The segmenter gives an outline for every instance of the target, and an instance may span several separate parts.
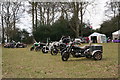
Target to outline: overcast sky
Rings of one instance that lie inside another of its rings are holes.
[[[87,22],[89,19],[89,23],[90,22],[92,27],[94,28],[92,29],[100,28],[100,24],[103,24],[101,23],[107,19],[105,15],[105,12],[104,12],[106,8],[105,7],[107,1],[111,1],[109,0],[95,0],[95,2],[93,3],[97,4],[93,6],[95,7],[91,6],[88,6],[87,10],[88,8],[88,10],[85,15],[84,18],[84,20],[82,21]],[[31,17],[32,18],[27,12],[23,13],[23,15],[19,24],[16,25],[22,29],[26,29],[30,32],[31,32],[32,24],[31,20],[32,21]],[[25,2],[26,6],[27,5],[29,4]]]

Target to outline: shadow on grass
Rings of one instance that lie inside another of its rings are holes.
[[[78,58],[75,59],[75,58],[67,60],[71,62],[72,61],[88,61],[86,62],[91,61],[98,61],[93,59],[82,58],[84,59]],[[109,59],[106,58],[101,59],[103,60],[98,60],[99,61],[107,61]]]

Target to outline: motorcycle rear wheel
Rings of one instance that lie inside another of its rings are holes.
[[[36,47],[35,49],[36,53],[38,51],[41,51],[39,50],[41,49]]]

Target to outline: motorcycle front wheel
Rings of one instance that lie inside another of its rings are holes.
[[[58,54],[58,50],[56,49],[51,49],[51,55],[57,55]]]
[[[67,61],[69,58],[69,53],[63,53],[62,56],[62,61]]]
[[[33,51],[34,49],[34,47],[32,47],[31,46],[30,51]]]
[[[44,53],[48,53],[48,50],[47,52],[45,48],[42,48],[42,52]]]

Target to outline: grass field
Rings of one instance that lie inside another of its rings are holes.
[[[3,65],[2,66],[2,70],[3,78],[117,78],[118,76],[118,43],[109,43],[105,44],[101,44],[103,45],[104,52],[103,55],[103,59],[100,61],[95,61],[91,59],[81,58],[72,58],[71,56],[67,62],[63,62],[61,59],[61,58],[60,54],[56,56],[52,56],[50,53],[46,54],[44,54],[41,52],[29,51],[30,46],[26,48],[11,49],[3,48],[2,61]]]

